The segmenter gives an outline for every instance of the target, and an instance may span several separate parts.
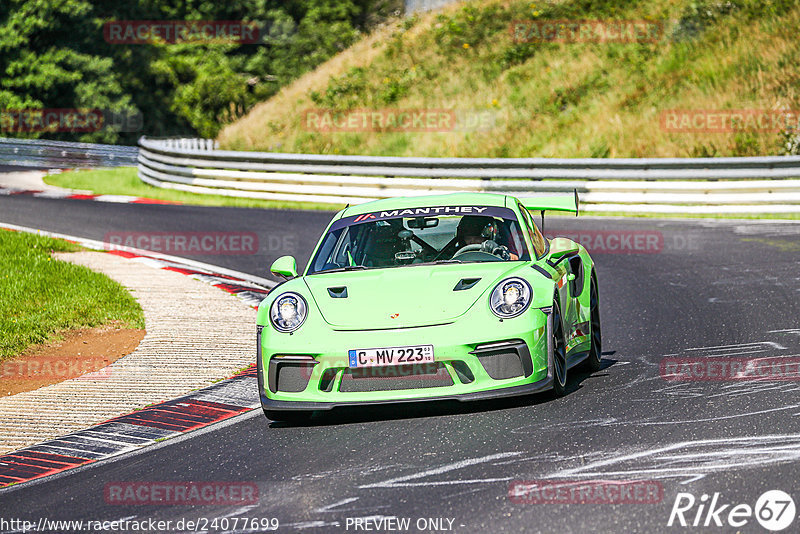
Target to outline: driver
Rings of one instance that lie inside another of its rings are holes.
[[[504,246],[500,246],[495,240],[499,234],[496,223],[492,217],[484,216],[466,215],[461,218],[458,225],[456,235],[459,249],[465,246],[472,245],[482,245],[484,251],[492,254],[499,255],[505,259],[515,260],[519,259],[517,255],[511,252]],[[494,252],[500,249],[497,254]]]

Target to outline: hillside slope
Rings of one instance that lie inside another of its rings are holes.
[[[797,132],[797,115],[776,115],[775,110],[800,110],[800,45],[794,29],[800,25],[800,4],[794,1],[733,0],[726,2],[704,2],[695,0],[617,1],[566,0],[547,3],[482,0],[451,6],[439,12],[398,21],[377,31],[256,107],[247,116],[224,129],[218,138],[224,148],[238,150],[414,156],[556,157],[739,156],[797,152],[797,143],[789,142]],[[604,42],[579,35],[570,42],[536,41],[536,28],[548,21],[582,21],[600,21],[607,30],[616,21],[642,21],[658,30],[635,42]],[[386,122],[389,110],[423,110],[451,113],[460,126],[432,131],[405,131]],[[332,131],[312,113],[333,109],[341,120],[347,110],[379,110],[383,131]],[[719,110],[771,110],[766,128],[760,111],[739,118],[732,128],[730,114],[715,118]],[[463,126],[476,117],[485,122]],[[677,116],[669,110],[686,110]]]

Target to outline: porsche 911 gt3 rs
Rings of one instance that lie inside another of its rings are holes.
[[[505,195],[468,193],[381,200],[346,208],[335,215],[317,245],[304,272],[298,275],[294,258],[285,255],[274,262],[271,271],[287,280],[275,287],[259,306],[257,324],[257,360],[260,398],[266,417],[275,420],[302,419],[314,411],[356,405],[451,399],[464,401],[531,394],[548,390],[563,395],[569,370],[580,363],[588,370],[600,369],[601,339],[597,277],[593,261],[583,246],[565,238],[545,239],[530,212],[554,210],[578,212],[577,195],[520,199]]]

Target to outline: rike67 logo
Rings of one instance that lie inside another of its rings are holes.
[[[742,528],[754,518],[764,528],[773,532],[782,531],[792,524],[796,515],[795,503],[790,495],[780,490],[771,490],[762,494],[756,501],[754,506],[744,503],[736,504],[724,502],[720,493],[716,492],[711,496],[704,494],[697,500],[691,493],[678,493],[674,502],[670,515],[667,526],[718,527]]]

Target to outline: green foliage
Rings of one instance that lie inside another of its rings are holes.
[[[376,53],[361,59],[364,42],[302,83],[252,113],[251,117],[226,129],[220,140],[224,148],[240,150],[280,150],[285,152],[411,156],[514,157],[598,157],[741,156],[799,151],[796,130],[784,132],[680,130],[672,130],[660,122],[668,110],[798,109],[800,81],[796,33],[800,12],[798,0],[626,0],[511,0],[505,1],[467,0],[431,14],[405,20],[389,28],[369,44]],[[479,129],[457,127],[451,131],[363,132],[309,131],[297,111],[308,106],[307,97],[317,106],[343,110],[355,108],[443,109],[489,111],[496,117],[491,126]],[[532,21],[608,21],[605,31],[599,23],[596,37],[537,41]],[[648,21],[641,39],[615,39],[613,21]],[[342,65],[359,65],[345,72]]]
[[[112,3],[87,0],[3,0],[0,4],[0,110],[61,109],[82,108],[108,110],[130,116],[143,115],[141,131],[131,132],[108,127],[98,131],[53,133],[9,131],[8,124],[0,135],[86,141],[90,142],[133,143],[139,135],[199,135],[213,138],[224,125],[244,115],[252,106],[276,93],[280,88],[355,42],[363,33],[399,12],[402,0],[232,0],[224,2],[145,0]],[[136,21],[203,20],[245,20],[261,27],[261,42],[257,44],[222,43],[206,44],[111,44],[103,38],[104,23],[122,20]]]
[[[499,61],[501,66],[505,69],[515,65],[522,64],[534,55],[540,46],[530,43],[513,43],[504,48]]]
[[[438,15],[434,30],[434,39],[442,52],[449,54],[481,46],[488,40],[496,37],[498,33],[506,32],[509,24],[501,15],[503,8],[498,5],[479,6],[473,3],[467,3],[452,15]]]
[[[341,76],[331,80],[323,96],[316,92],[312,92],[310,97],[314,103],[320,106],[331,109],[347,109],[358,104],[358,98],[360,94],[366,87],[366,70],[359,67],[353,67]]]
[[[782,155],[800,155],[800,134],[798,134],[795,128],[787,128],[779,134],[779,150]]]

